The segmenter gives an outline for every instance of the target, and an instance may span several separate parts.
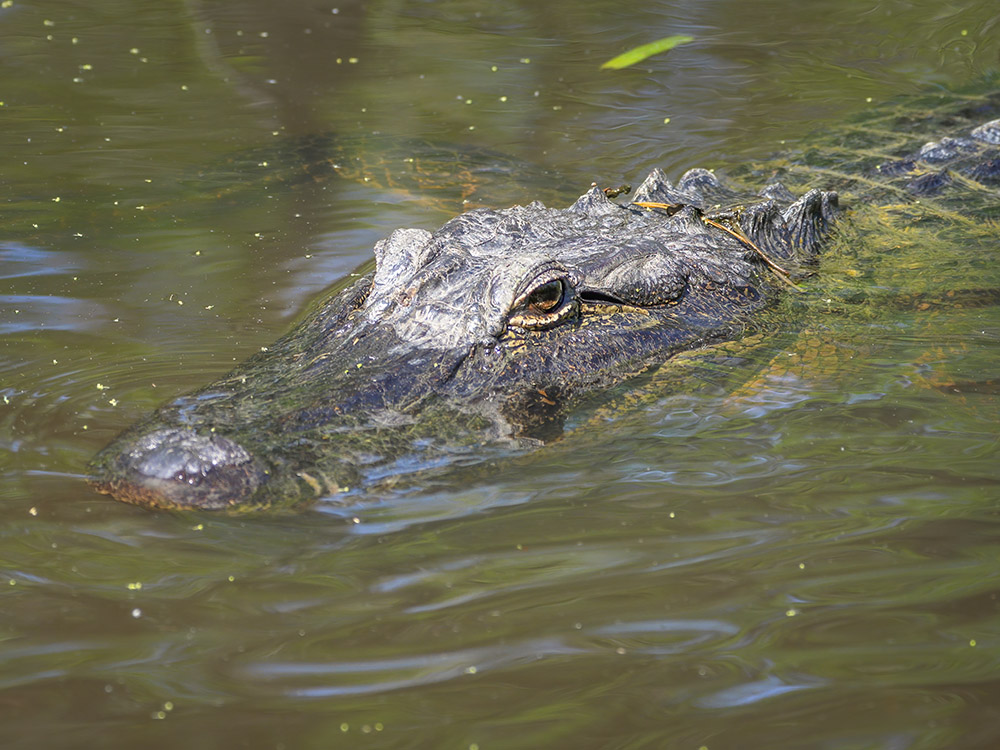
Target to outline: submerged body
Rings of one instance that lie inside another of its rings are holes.
[[[654,171],[628,203],[614,203],[595,187],[567,209],[530,206],[467,212],[434,231],[398,230],[375,247],[377,270],[331,296],[292,332],[218,382],[167,405],[113,442],[96,458],[94,486],[123,500],[159,508],[250,508],[296,505],[416,469],[480,460],[495,448],[523,445],[557,433],[565,410],[583,398],[669,360],[674,354],[755,332],[762,313],[785,292],[793,277],[807,273],[839,215],[837,192],[813,188],[798,199],[773,180],[757,191],[737,192],[703,170],[692,170],[674,186]],[[887,201],[946,193],[959,202],[969,192],[996,196],[1000,173],[1000,97],[992,94],[926,119],[925,127],[946,128],[948,136],[911,152],[870,154],[871,165],[848,180],[821,166],[790,165],[808,171],[814,182]]]

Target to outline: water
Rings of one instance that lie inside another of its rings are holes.
[[[339,506],[275,517],[153,514],[97,496],[81,481],[87,459],[113,435],[163,401],[209,381],[278,336],[320,291],[370,258],[372,244],[397,226],[434,227],[470,200],[499,205],[535,197],[565,201],[591,184],[639,180],[648,168],[725,167],[801,144],[844,116],[903,94],[967,82],[998,64],[1000,18],[992,2],[528,3],[51,3],[12,2],[0,7],[0,278],[0,585],[0,741],[5,748],[163,747],[608,748],[993,748],[1000,742],[998,454],[1000,320],[995,304],[930,311],[874,306],[867,316],[837,312],[853,287],[970,284],[1000,289],[990,235],[861,238],[881,264],[845,243],[825,260],[819,291],[797,306],[801,322],[745,357],[749,375],[724,371],[683,389],[647,394],[632,409],[577,415],[575,434],[532,455]],[[481,179],[477,193],[283,175],[288,143],[313,133],[334,133],[363,152],[427,141],[450,144],[467,163],[503,157],[528,166]],[[627,47],[670,34],[692,34],[698,41],[619,74],[597,66]]]

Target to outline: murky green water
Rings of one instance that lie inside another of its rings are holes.
[[[789,302],[800,321],[746,357],[751,376],[726,371],[628,410],[580,417],[576,434],[531,456],[370,499],[291,516],[155,515],[94,494],[81,479],[87,459],[122,427],[271,342],[313,297],[370,257],[372,244],[399,225],[435,228],[467,199],[494,205],[545,197],[565,201],[595,181],[637,180],[651,167],[721,169],[808,142],[808,134],[897,95],[960,84],[1000,65],[1000,15],[994,2],[13,2],[0,6],[0,743],[5,748],[994,748],[1000,744],[1000,312],[995,304],[927,311],[880,305],[846,315],[835,301],[875,286],[999,289],[998,244],[988,231],[845,240],[827,259],[806,301]],[[334,133],[358,172],[390,150],[424,155],[430,140],[478,173],[475,193],[449,180],[384,186],[374,172],[353,181],[301,171],[304,136]],[[617,74],[597,70],[623,48],[679,32],[698,42]]]

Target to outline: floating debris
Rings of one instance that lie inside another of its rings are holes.
[[[683,35],[675,35],[657,40],[631,49],[607,61],[601,65],[601,69],[622,69],[636,64],[654,55],[670,50],[677,46],[694,41],[694,37]]]

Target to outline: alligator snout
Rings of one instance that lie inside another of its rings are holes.
[[[126,435],[107,448],[95,463],[101,474],[91,481],[98,490],[122,500],[147,507],[185,509],[221,509],[242,505],[262,484],[267,475],[258,460],[239,444],[223,436],[213,434],[203,435],[186,428],[165,428],[134,437]]]

